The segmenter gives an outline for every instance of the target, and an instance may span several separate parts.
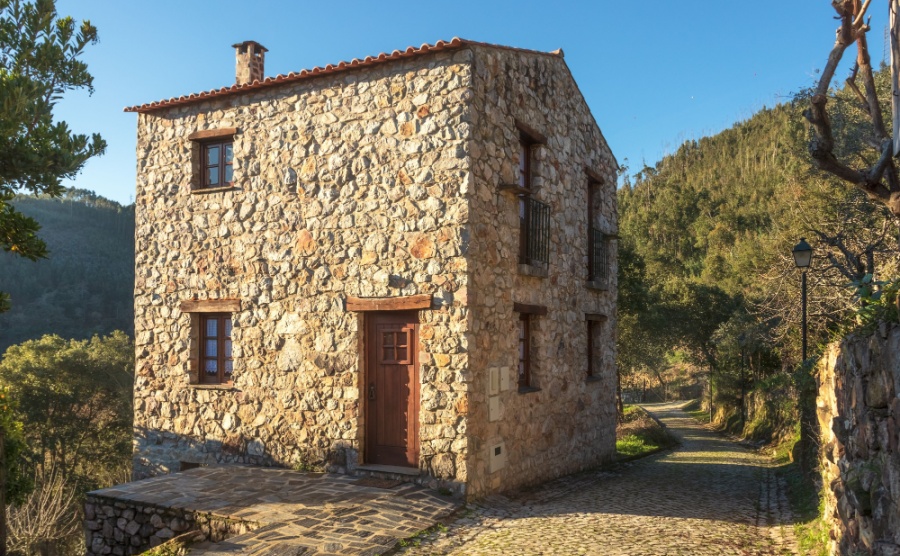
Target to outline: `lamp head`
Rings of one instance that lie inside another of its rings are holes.
[[[813,251],[811,246],[806,242],[805,238],[801,238],[800,242],[793,248],[792,252],[797,268],[806,268],[810,266]]]

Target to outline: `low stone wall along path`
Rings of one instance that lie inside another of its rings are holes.
[[[472,506],[447,528],[400,549],[398,554],[509,555],[618,555],[753,556],[798,554],[783,484],[766,458],[706,428],[679,409],[680,403],[645,406],[683,440],[682,447],[605,471],[590,472],[564,478],[535,489],[507,497],[494,496]]]

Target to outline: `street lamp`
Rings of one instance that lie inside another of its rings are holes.
[[[796,266],[803,270],[801,275],[802,321],[802,360],[806,362],[807,356],[807,287],[806,270],[810,265],[813,251],[811,246],[805,240],[805,238],[801,238],[800,242],[793,248],[792,252]]]
[[[745,333],[741,333],[738,338],[738,343],[740,347],[740,355],[741,359],[740,372],[741,398],[741,418],[742,430],[744,430],[746,418],[746,409],[745,402],[746,390],[745,367],[745,353],[746,337]]]

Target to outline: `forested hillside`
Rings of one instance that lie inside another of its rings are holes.
[[[114,330],[133,331],[134,235],[134,206],[125,207],[85,190],[68,189],[60,198],[20,196],[13,203],[21,212],[36,219],[43,226],[38,235],[47,243],[50,257],[35,262],[0,251],[0,288],[10,294],[12,310],[0,314],[0,354],[11,345],[53,333],[65,338],[85,339],[97,334],[108,334]]]
[[[717,135],[684,143],[675,153],[640,171],[619,190],[620,230],[620,273],[619,364],[625,386],[635,374],[666,382],[666,371],[677,368],[685,358],[713,378],[715,403],[722,411],[721,420],[737,419],[742,398],[766,390],[797,387],[791,375],[800,362],[800,272],[794,265],[790,250],[804,237],[815,249],[809,276],[810,356],[837,331],[855,323],[854,317],[862,297],[878,291],[877,280],[896,276],[898,226],[885,209],[867,200],[863,194],[812,168],[808,152],[808,127],[801,114],[808,102],[802,93],[792,102],[765,109]],[[850,91],[837,91],[829,102],[836,107],[835,131],[846,152],[860,152],[866,136],[858,100]],[[889,88],[884,71],[878,75],[879,86]]]

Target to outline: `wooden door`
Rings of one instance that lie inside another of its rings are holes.
[[[418,467],[418,447],[419,381],[417,359],[418,348],[417,327],[417,313],[403,312],[367,313],[367,368],[366,393],[367,403],[366,436],[366,463]]]

